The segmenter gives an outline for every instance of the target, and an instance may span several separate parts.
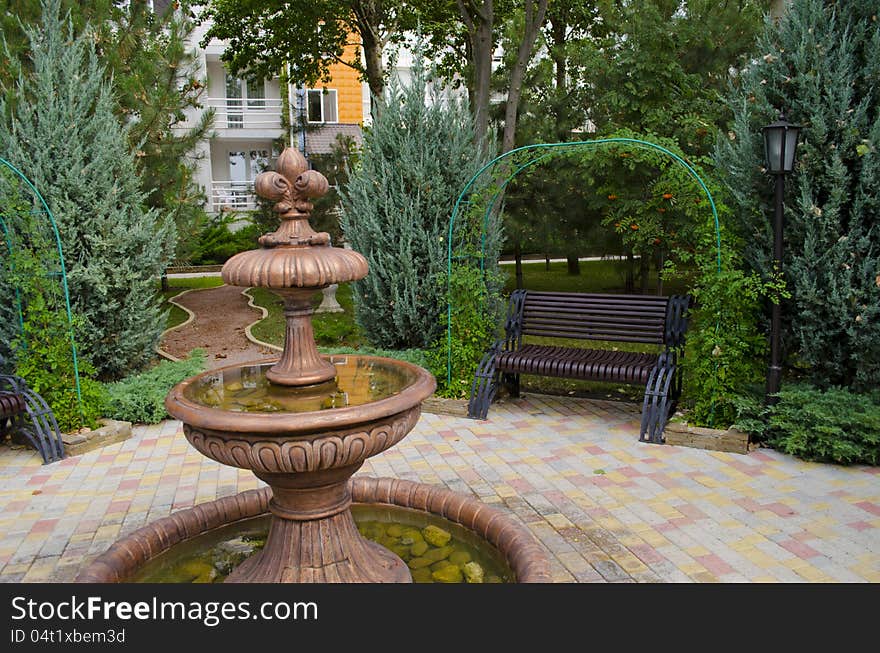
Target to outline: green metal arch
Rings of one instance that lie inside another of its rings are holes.
[[[37,199],[42,207],[42,211],[48,217],[53,233],[58,254],[61,271],[61,277],[72,357],[74,368],[75,386],[80,416],[84,421],[84,413],[80,381],[78,359],[73,326],[73,321],[64,255],[59,232],[55,218],[41,193],[24,173],[6,159],[0,157],[0,163],[18,177],[30,190]],[[13,250],[13,245],[8,227],[1,214],[0,217],[8,251],[12,254]],[[23,316],[20,295],[20,288],[15,287],[20,326],[23,330]]]
[[[452,322],[451,279],[453,256],[453,238],[455,221],[461,207],[476,181],[486,172],[501,162],[521,152],[534,151],[541,153],[519,166],[499,184],[487,205],[483,218],[481,237],[481,251],[480,262],[481,270],[485,269],[485,242],[486,230],[493,206],[509,182],[523,171],[554,155],[558,150],[587,148],[612,144],[627,144],[637,149],[656,150],[666,155],[682,166],[697,183],[705,194],[711,208],[716,236],[717,268],[718,272],[722,272],[721,241],[719,220],[715,202],[706,184],[693,167],[682,158],[663,146],[645,140],[623,137],[614,137],[584,141],[535,144],[513,149],[491,160],[476,172],[466,184],[456,200],[450,220],[447,242],[447,383],[451,383],[452,369]]]

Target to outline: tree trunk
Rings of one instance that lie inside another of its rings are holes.
[[[460,16],[467,29],[470,48],[473,59],[473,90],[472,105],[474,113],[475,129],[477,139],[484,150],[488,145],[490,88],[493,50],[493,34],[494,15],[493,0],[470,2],[466,0],[455,0]]]
[[[550,254],[545,254],[545,271],[550,272],[551,260]]]
[[[657,277],[657,294],[658,296],[663,294],[663,278],[661,273],[665,262],[665,253],[662,247],[658,250]]]
[[[565,37],[567,29],[566,21],[557,16],[550,18],[550,31],[552,42],[550,53],[554,63],[555,81],[555,89],[557,97],[561,97],[566,90],[567,76],[567,58],[565,50]],[[556,102],[556,126],[557,142],[563,142],[569,140],[571,134],[565,110],[562,103]]]
[[[774,23],[778,23],[785,13],[788,5],[792,0],[771,0],[770,5],[770,15]]]
[[[580,268],[579,259],[577,255],[567,255],[567,270],[569,275],[580,275]]]
[[[524,286],[523,281],[522,254],[520,244],[517,240],[514,247],[515,265],[516,288],[521,290]]]
[[[634,291],[634,275],[635,267],[634,256],[632,250],[628,250],[626,255],[627,257],[627,269],[625,281],[625,292],[630,293]]]
[[[525,22],[523,38],[518,48],[516,62],[510,74],[507,99],[505,107],[505,117],[504,130],[502,138],[502,154],[511,150],[515,147],[515,136],[519,104],[522,91],[522,84],[526,69],[530,61],[536,37],[544,21],[548,0],[525,0]]]
[[[385,42],[378,30],[381,19],[376,7],[370,2],[355,2],[353,8],[363,51],[365,63],[365,75],[371,96],[371,112],[375,120],[381,110],[381,100],[383,95],[385,83],[382,62],[382,52]]]

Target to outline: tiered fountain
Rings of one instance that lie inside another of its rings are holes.
[[[262,173],[256,180],[256,193],[273,201],[282,222],[278,230],[258,239],[263,248],[240,253],[224,264],[222,275],[226,284],[268,288],[284,299],[286,323],[285,344],[280,360],[230,366],[192,377],[173,388],[166,399],[167,412],[182,421],[185,437],[199,452],[219,462],[252,471],[270,487],[200,505],[165,518],[118,541],[79,576],[79,582],[104,582],[130,579],[150,559],[200,535],[269,511],[271,519],[265,547],[232,570],[226,582],[411,582],[411,572],[399,556],[360,535],[351,512],[352,492],[356,501],[383,506],[402,506],[439,515],[484,537],[506,558],[517,581],[548,581],[547,560],[529,533],[499,512],[473,499],[421,484],[391,479],[350,479],[366,459],[400,442],[418,422],[421,402],[435,390],[435,380],[428,371],[404,361],[366,356],[323,357],[317,350],[312,329],[313,296],[331,284],[359,280],[369,272],[366,260],[356,251],[331,247],[328,233],[316,233],[308,223],[313,200],[327,192],[327,179],[308,167],[299,151],[287,148],[278,159],[276,171]]]

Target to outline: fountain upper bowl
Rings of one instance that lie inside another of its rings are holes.
[[[432,374],[419,366],[404,361],[373,356],[351,355],[328,356],[338,369],[337,382],[304,388],[291,388],[264,381],[265,372],[277,359],[232,365],[205,372],[185,380],[174,387],[166,397],[165,404],[170,415],[194,428],[230,433],[281,436],[307,435],[330,430],[334,431],[381,420],[416,407],[434,392],[437,384]],[[268,384],[268,392],[282,402],[263,411],[258,407],[252,411],[245,406],[223,407],[223,398],[206,401],[204,389],[214,387],[221,393],[229,392],[229,379],[240,379],[245,371],[251,385]],[[315,402],[325,396],[332,405],[321,408]],[[340,395],[346,395],[347,401],[337,401]],[[382,388],[369,388],[378,381]]]

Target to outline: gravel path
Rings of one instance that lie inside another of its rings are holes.
[[[245,334],[246,327],[260,318],[260,312],[248,305],[248,298],[241,294],[242,288],[224,285],[219,287],[191,291],[174,300],[191,311],[196,317],[186,325],[168,332],[162,340],[161,346],[164,351],[178,358],[185,358],[193,348],[201,348],[207,351],[207,368],[212,369],[223,366],[279,356],[275,350],[257,345],[248,340]]]

